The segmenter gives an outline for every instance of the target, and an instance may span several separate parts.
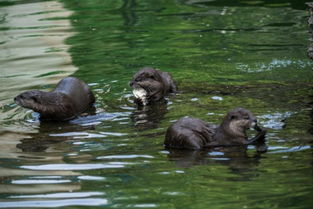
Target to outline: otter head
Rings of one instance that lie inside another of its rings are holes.
[[[137,72],[134,76],[132,82],[131,80],[130,85],[133,89],[133,93],[136,99],[135,101],[140,104],[145,105],[149,103],[161,100],[164,96],[165,92],[165,86],[164,81],[161,75],[161,72],[152,68],[150,68],[146,67]]]
[[[257,128],[257,124],[256,126],[257,121],[256,119],[250,111],[246,109],[242,108],[236,108],[228,113],[225,117],[223,121],[221,126],[223,129],[225,133],[233,138],[247,138],[246,134],[246,130],[252,128]]]
[[[37,112],[39,112],[40,106],[42,105],[41,100],[42,102],[41,95],[42,97],[42,92],[37,90],[30,90],[32,91],[27,91],[22,93],[14,98],[15,103],[22,107],[32,109]]]

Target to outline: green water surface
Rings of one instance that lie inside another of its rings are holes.
[[[0,190],[0,208],[41,208],[50,207],[73,208],[134,208],[217,209],[221,208],[308,209],[313,207],[313,148],[313,118],[313,64],[306,54],[310,36],[307,25],[308,13],[304,0],[263,0],[258,1],[216,0],[70,0],[48,1],[13,0],[0,2]],[[215,124],[220,122],[224,114],[235,107],[242,107],[252,110],[262,126],[268,128],[266,143],[269,149],[264,153],[258,153],[253,145],[246,150],[238,147],[196,151],[180,151],[166,150],[162,147],[166,128],[180,117],[193,116]],[[50,90],[61,79],[69,75],[78,77],[90,85],[96,96],[97,114],[86,119],[80,118],[69,123],[39,123],[37,114],[13,104],[13,98],[20,92],[31,89]],[[179,91],[176,96],[169,96],[167,104],[159,104],[149,108],[137,109],[128,83],[134,73],[143,66],[151,66],[171,73],[178,86]]]

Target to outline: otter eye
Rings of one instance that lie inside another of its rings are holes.
[[[141,82],[140,81],[144,80],[145,77],[141,75],[135,78],[136,83],[137,82]]]
[[[155,80],[155,76],[154,75],[150,75],[149,77],[154,80]]]
[[[232,121],[233,119],[237,119],[237,116],[236,115],[232,115],[231,117]]]
[[[242,117],[243,119],[248,120],[250,119],[249,115],[243,114]]]
[[[31,97],[31,98],[34,102],[38,103],[38,101],[36,97]]]

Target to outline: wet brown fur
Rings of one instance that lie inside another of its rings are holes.
[[[219,126],[215,126],[211,124],[205,122],[199,119],[193,118],[182,118],[169,127],[167,131],[164,143],[165,147],[169,148],[186,149],[200,149],[208,147],[221,146],[244,145],[252,144],[259,140],[264,139],[266,131],[259,128],[257,128],[259,133],[252,139],[248,139],[246,134],[246,130],[250,128],[254,122],[256,124],[256,119],[250,111],[243,108],[237,108],[228,113],[224,118],[222,122]]]
[[[72,77],[68,77],[61,80],[57,85],[55,89],[50,92],[45,92],[37,90],[33,90],[24,92],[14,98],[15,102],[19,105],[23,107],[31,109],[36,112],[40,113],[40,120],[51,120],[64,121],[72,119],[91,108],[94,102],[95,102],[95,98],[88,85],[82,81],[76,78]]]

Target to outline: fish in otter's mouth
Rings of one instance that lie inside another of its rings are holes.
[[[133,91],[133,96],[134,94],[135,98],[141,102],[142,102],[143,105],[147,105],[148,101],[147,100],[147,91],[145,89],[141,88],[135,88]]]
[[[259,132],[263,131],[262,130],[262,127],[261,129],[257,122],[253,122],[251,125],[251,128],[256,131]]]
[[[170,93],[176,93],[176,86],[170,74],[153,68],[148,67],[144,67],[137,72],[133,77],[133,78],[129,83],[130,87],[134,88],[133,92],[135,99],[135,103],[142,105],[148,105],[164,100],[165,96]]]

